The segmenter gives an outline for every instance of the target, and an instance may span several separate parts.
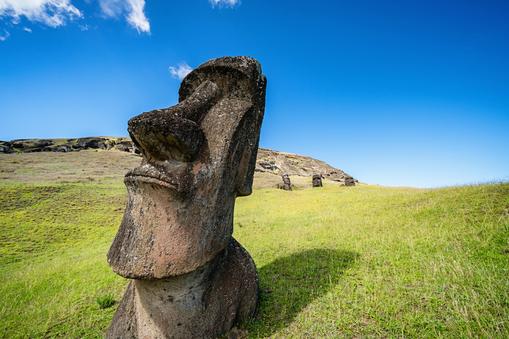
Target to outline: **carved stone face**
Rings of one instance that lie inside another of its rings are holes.
[[[312,178],[312,186],[315,187],[321,187],[323,186],[322,181],[322,175],[318,174],[314,174]]]
[[[108,260],[114,271],[124,277],[136,279],[159,279],[187,273],[206,263],[227,246],[233,230],[233,212],[235,196],[250,195],[258,145],[259,130],[263,116],[266,81],[257,62],[253,59],[244,57],[218,59],[207,62],[188,75],[182,82],[179,93],[179,103],[174,107],[146,112],[129,120],[128,129],[132,139],[143,155],[142,165],[126,173],[125,181],[128,191],[128,203],[121,226],[108,254]]]

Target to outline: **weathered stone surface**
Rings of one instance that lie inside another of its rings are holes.
[[[78,151],[86,149],[99,149],[108,150],[113,148],[132,153],[139,153],[130,139],[126,138],[100,137],[85,137],[87,138],[67,139],[20,139],[9,142],[0,142],[0,152],[6,153],[11,152],[23,153],[36,152],[67,152]]]
[[[54,149],[55,152],[71,152],[73,148],[68,145],[62,145],[60,146],[56,146]]]
[[[0,153],[10,153],[12,152],[11,143],[9,142],[4,141],[0,141]]]
[[[281,189],[285,190],[290,191],[292,190],[292,186],[290,178],[288,174],[284,174],[281,176],[283,183]]]
[[[321,187],[323,186],[322,181],[322,175],[318,174],[314,174],[312,178],[312,187]]]
[[[11,143],[11,148],[21,150],[28,153],[31,152],[41,152],[45,148],[52,145],[53,141],[52,140],[44,139],[16,139],[18,140],[13,140],[9,143]]]
[[[257,307],[258,287],[256,268],[250,256],[238,242],[232,238],[227,248],[219,254],[210,262],[192,272],[168,279],[152,280],[134,280],[130,283],[108,332],[108,337],[113,338],[214,338],[221,334],[226,332],[235,325],[254,316]]]
[[[114,143],[112,147],[120,151],[134,153],[134,145],[132,141],[128,140],[124,140],[119,142]]]
[[[257,295],[256,269],[249,255],[232,237],[235,197],[251,194],[261,124],[264,111],[266,81],[259,64],[253,59],[245,57],[227,57],[209,61],[192,72],[183,80],[179,93],[179,103],[174,107],[146,112],[130,120],[128,130],[134,143],[143,155],[142,165],[126,173],[125,181],[128,191],[128,202],[122,223],[108,254],[108,261],[115,272],[127,278],[135,279],[131,284],[110,328],[109,337],[213,337],[230,329],[235,323],[252,315],[256,307]]]
[[[107,149],[107,148],[106,144],[107,140],[106,138],[98,137],[88,137],[86,138],[78,138],[77,143],[78,149],[86,149],[90,148],[95,149]]]

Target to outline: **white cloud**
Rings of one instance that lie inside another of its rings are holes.
[[[117,18],[124,15],[128,23],[139,32],[150,33],[150,24],[144,12],[145,0],[99,0],[99,4],[102,12],[106,17]]]
[[[57,27],[65,25],[68,20],[72,20],[76,18],[81,18],[83,15],[80,10],[71,4],[70,0],[0,0],[0,17],[9,17],[14,25],[20,23],[20,18],[23,17],[31,21],[39,22],[50,27]]]
[[[3,34],[0,34],[0,42],[2,42],[6,40],[7,40],[7,39],[10,35],[10,33],[6,31],[5,30]]]
[[[188,74],[193,70],[188,64],[184,62],[185,63],[181,63],[177,66],[176,67],[172,66],[169,67],[169,71],[172,77],[177,78],[181,80]]]
[[[128,22],[140,32],[146,32],[146,33],[150,32],[150,24],[144,13],[145,0],[127,0],[130,7],[130,11],[127,18]]]
[[[121,15],[125,7],[124,4],[125,4],[123,0],[99,0],[99,5],[102,12],[106,17],[117,17]]]
[[[5,19],[10,22],[10,26],[20,24],[22,17],[29,21],[36,22],[55,28],[63,26],[70,21],[84,16],[80,10],[71,3],[77,0],[0,0],[0,19]],[[105,17],[112,18],[124,17],[128,24],[134,28],[139,32],[150,33],[150,24],[144,12],[145,4],[145,0],[97,0],[101,11]],[[0,33],[0,41],[5,41],[11,34],[5,30],[3,34]],[[85,23],[78,26],[83,31],[89,30],[89,26]],[[31,32],[31,28],[27,27],[18,27],[26,32]],[[84,0],[88,3],[92,0]]]
[[[214,7],[233,7],[239,4],[240,4],[240,0],[209,0],[209,3]]]

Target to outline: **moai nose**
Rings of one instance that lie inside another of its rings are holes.
[[[146,112],[129,120],[128,125],[128,131],[133,141],[148,161],[153,160],[159,161],[174,160],[186,162],[194,161],[200,150],[205,138],[199,124],[201,120],[215,100],[218,95],[219,90],[216,84],[210,81],[206,80],[198,86],[191,96],[173,107]]]

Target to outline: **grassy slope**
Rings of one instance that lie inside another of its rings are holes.
[[[258,318],[245,326],[252,337],[277,336],[298,337],[347,336],[467,336],[508,337],[509,331],[509,184],[501,184],[431,190],[398,189],[364,186],[348,188],[329,185],[323,188],[286,192],[273,189],[256,189],[252,196],[238,199],[235,220],[235,237],[250,251],[259,269],[261,289],[261,303]],[[115,307],[100,310],[95,298],[112,293],[118,301],[127,282],[112,273],[106,263],[105,255],[120,222],[125,200],[125,191],[119,179],[76,183],[20,183],[4,180],[0,186],[0,331],[5,337],[50,336],[83,337],[100,337],[111,320]]]

